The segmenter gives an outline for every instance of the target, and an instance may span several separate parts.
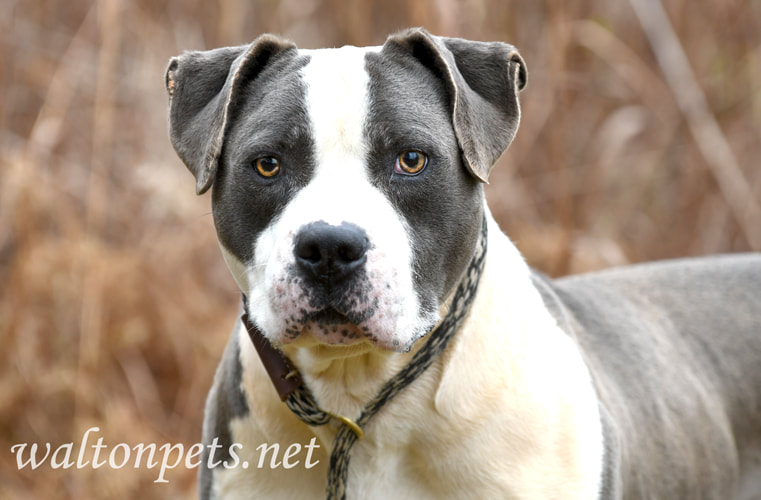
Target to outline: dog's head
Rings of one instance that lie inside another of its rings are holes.
[[[438,322],[440,307],[466,268],[479,235],[483,209],[483,182],[487,181],[491,167],[512,141],[518,126],[520,113],[517,93],[526,85],[526,66],[514,47],[501,43],[485,43],[432,36],[420,28],[391,36],[382,47],[299,50],[290,42],[266,34],[247,46],[188,53],[170,60],[165,82],[170,95],[169,116],[170,138],[179,156],[195,176],[199,195],[211,187],[214,222],[225,258],[239,286],[248,296],[250,317],[274,344],[298,341],[340,344],[366,341],[386,350],[406,351]]]

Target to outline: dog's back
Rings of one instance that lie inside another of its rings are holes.
[[[592,373],[600,398],[608,432],[608,465],[611,469],[607,489],[622,491],[625,498],[734,498],[761,498],[761,313],[761,258],[758,254],[679,260],[640,265],[560,279],[551,285],[539,283],[546,301],[562,325],[576,336]],[[738,476],[742,477],[738,491],[734,491]],[[664,481],[664,469],[671,472]],[[637,443],[636,447],[618,443]]]

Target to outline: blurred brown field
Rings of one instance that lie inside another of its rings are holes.
[[[553,276],[645,260],[761,249],[761,138],[761,2],[736,0],[668,1],[665,25],[657,0],[622,1],[390,0],[385,2],[322,0],[138,1],[98,0],[5,1],[0,5],[0,349],[0,499],[128,498],[163,499],[194,497],[195,471],[181,466],[165,474],[170,483],[154,483],[159,471],[147,468],[19,469],[9,447],[18,443],[79,443],[85,430],[97,426],[105,444],[180,443],[187,447],[199,440],[204,397],[238,309],[239,295],[218,251],[207,197],[194,196],[194,181],[171,149],[166,133],[164,71],[168,58],[185,50],[246,43],[264,31],[291,37],[302,47],[381,44],[389,32],[420,24],[436,34],[511,42],[519,48],[529,67],[529,87],[522,93],[523,119],[516,141],[496,168],[487,191],[494,214],[531,263]]]

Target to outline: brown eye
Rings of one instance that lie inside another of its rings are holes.
[[[262,176],[267,178],[272,177],[278,174],[280,170],[280,160],[273,156],[264,156],[256,159],[254,163],[257,171]]]
[[[418,173],[423,170],[427,163],[427,157],[424,153],[414,150],[406,150],[400,154],[397,158],[395,166],[395,171],[398,173],[413,175]]]

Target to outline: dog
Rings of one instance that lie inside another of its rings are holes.
[[[378,499],[761,499],[761,255],[745,254],[642,264],[551,281],[530,268],[490,214],[483,191],[493,165],[514,139],[520,119],[519,93],[527,83],[526,63],[512,45],[433,36],[421,28],[394,34],[380,47],[303,50],[278,36],[262,35],[249,45],[186,53],[170,60],[166,75],[170,139],[179,157],[195,176],[198,195],[211,189],[213,218],[223,256],[246,301],[219,366],[206,405],[199,487],[201,499]]]

